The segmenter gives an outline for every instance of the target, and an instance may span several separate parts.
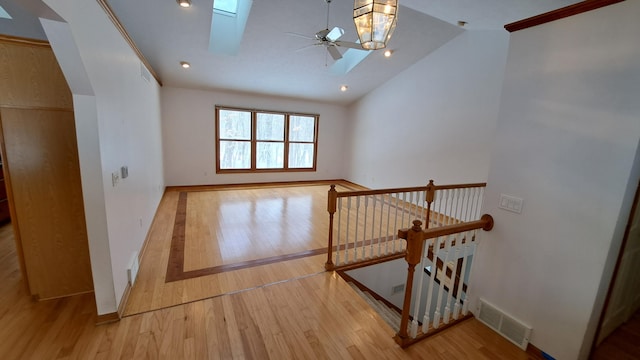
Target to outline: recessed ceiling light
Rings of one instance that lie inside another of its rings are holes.
[[[184,69],[186,69],[190,68],[190,63],[189,63],[185,61],[181,61],[180,64]]]
[[[457,22],[458,26],[463,27],[468,24],[468,22],[460,20],[460,21]]]
[[[348,86],[346,85],[341,85],[340,89],[343,93],[344,92],[348,90]]]
[[[177,3],[182,7],[186,8],[191,7],[191,0],[177,0]]]
[[[388,58],[389,57],[392,55],[393,51],[391,50],[388,50],[384,51],[384,56]]]

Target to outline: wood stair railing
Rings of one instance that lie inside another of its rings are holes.
[[[414,220],[412,228],[398,230],[398,237],[406,240],[407,246],[405,259],[408,264],[407,277],[400,329],[395,337],[396,342],[402,347],[406,347],[454,324],[467,318],[467,302],[463,301],[463,308],[460,312],[461,294],[467,290],[464,282],[466,271],[466,265],[468,253],[466,248],[475,242],[475,231],[479,229],[490,231],[493,226],[493,218],[487,214],[483,214],[480,220],[423,230],[421,220]],[[417,283],[421,286],[414,297],[413,290],[415,267],[419,264],[424,264],[425,259],[433,263],[434,258],[436,271],[432,271],[429,275],[428,293],[421,324],[417,319],[420,310],[423,279]],[[445,277],[456,279],[453,285],[449,284],[446,290],[445,281],[441,281],[436,287],[436,272],[445,269]],[[453,269],[449,269],[446,265],[454,252],[454,260],[460,264]],[[436,308],[432,318],[431,309],[432,297],[437,295]],[[443,249],[446,254],[444,261],[439,255]],[[412,299],[416,305],[412,314],[411,307]],[[461,249],[465,249],[462,258],[459,257]],[[448,298],[442,299],[445,290]],[[445,304],[444,311],[440,309],[443,302]],[[413,319],[409,327],[409,321],[410,317]],[[422,331],[417,331],[420,324]],[[454,304],[451,310],[452,299]]]
[[[432,179],[426,186],[374,190],[338,191],[333,184],[328,192],[329,234],[326,266],[327,271],[360,267],[405,257],[406,245],[397,235],[399,229],[409,227],[413,219],[423,220],[426,228],[438,228],[480,219],[480,208],[483,198],[485,183],[442,185],[435,185]]]

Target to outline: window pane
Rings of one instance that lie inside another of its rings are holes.
[[[290,116],[289,136],[289,140],[294,141],[313,142],[315,137],[315,118],[307,116]]]
[[[251,169],[251,157],[250,142],[242,141],[220,141],[220,152],[219,156],[220,162],[220,169]]]
[[[284,114],[257,113],[257,140],[267,140],[284,141]]]
[[[251,140],[251,112],[219,109],[219,135],[220,139],[232,139]]]
[[[291,143],[289,149],[289,168],[313,168],[314,152],[314,144],[298,143]]]
[[[261,142],[257,142],[257,169],[265,169],[284,168],[284,143]]]

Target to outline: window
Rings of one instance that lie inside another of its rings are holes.
[[[217,173],[234,172],[271,172],[294,171],[316,171],[318,115],[289,113],[231,108],[216,106],[216,146],[217,154],[216,169]]]

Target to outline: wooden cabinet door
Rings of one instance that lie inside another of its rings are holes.
[[[9,196],[15,211],[14,225],[18,231],[31,293],[41,299],[61,297],[93,290],[78,157],[74,115],[72,111],[1,108],[0,115],[5,152],[4,163],[10,192]]]

